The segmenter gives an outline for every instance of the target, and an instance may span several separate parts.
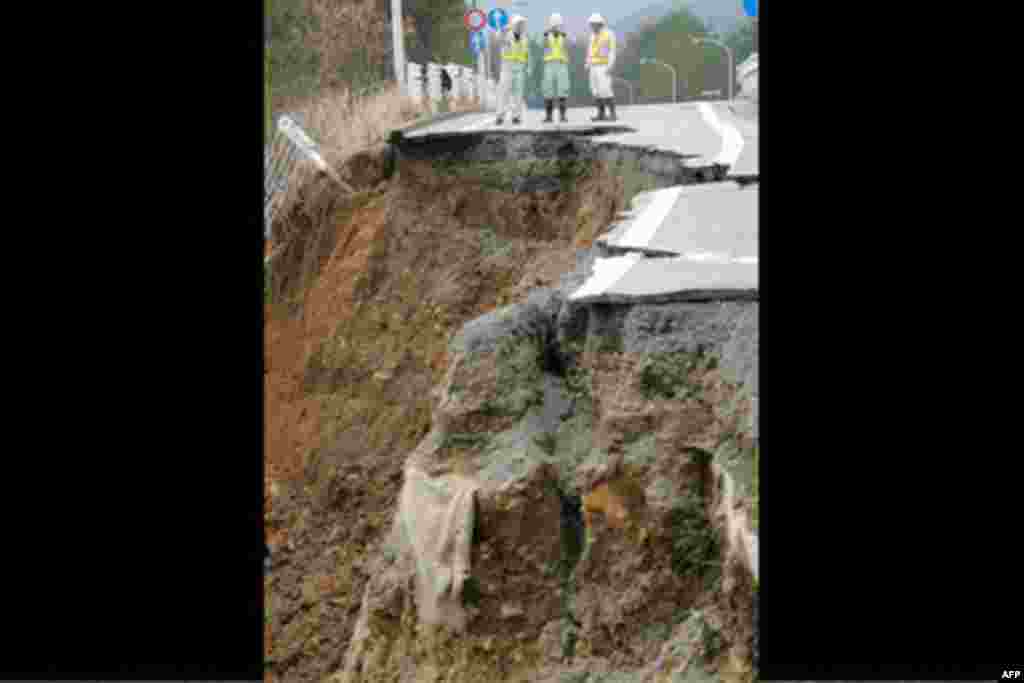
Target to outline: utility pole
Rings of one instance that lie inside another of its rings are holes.
[[[673,102],[674,103],[678,102],[677,91],[677,76],[675,68],[670,65],[655,59],[644,58],[639,62],[642,64],[655,64],[663,66],[667,68],[671,71],[673,80],[672,84]]]
[[[407,95],[408,91],[406,83],[406,64],[404,48],[404,35],[402,17],[402,9],[401,0],[391,0],[394,66],[396,78],[401,94]]]
[[[706,36],[702,37],[692,37],[693,42],[698,45],[705,42],[716,45],[724,49],[727,53],[729,70],[728,75],[728,91],[727,96],[730,103],[733,101],[734,79],[734,73],[735,69],[734,62],[734,58],[732,50],[724,43]]]

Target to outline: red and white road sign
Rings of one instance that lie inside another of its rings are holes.
[[[481,10],[477,9],[473,9],[465,12],[464,20],[466,27],[471,31],[480,31],[487,23],[486,14]]]

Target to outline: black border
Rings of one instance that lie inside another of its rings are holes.
[[[983,323],[994,315],[971,287],[956,283],[992,281],[964,252],[977,221],[964,211],[986,206],[997,193],[979,194],[966,173],[948,172],[951,149],[978,147],[960,138],[985,127],[970,119],[970,106],[947,106],[939,96],[962,53],[945,49],[944,39],[963,30],[932,25],[915,7],[805,6],[799,3],[767,3],[767,18],[760,18],[759,46],[766,68],[760,105],[762,174],[761,211],[761,547],[760,658],[762,680],[995,680],[1024,653],[1020,615],[1024,606],[1018,550],[1020,530],[1019,480],[1000,471],[1015,447],[992,424],[1016,424],[1020,419],[1001,411],[1019,403],[987,385],[1000,382],[1001,369],[983,370],[1000,344]],[[976,348],[978,365],[956,361],[969,355]]]
[[[999,464],[1017,458],[1012,428],[1020,418],[992,412],[1002,397],[983,388],[985,377],[1000,376],[998,344],[1013,346],[1014,307],[989,317],[962,256],[937,246],[949,223],[960,220],[965,177],[978,169],[953,158],[973,148],[955,134],[969,125],[946,80],[953,72],[922,8],[862,7],[874,22],[853,21],[860,8],[769,4],[767,44],[762,31],[767,101],[760,106],[767,185],[762,197],[762,319],[761,671],[763,680],[994,680],[1020,651],[1019,480],[1002,474]],[[58,342],[43,362],[14,359],[12,365],[53,368],[41,401],[12,396],[31,409],[55,413],[40,431],[12,419],[11,436],[29,435],[27,446],[7,450],[10,463],[28,461],[28,471],[5,469],[5,503],[27,492],[7,517],[4,563],[8,624],[0,670],[6,678],[262,679],[262,256],[262,8],[211,6],[190,22],[166,16],[92,40],[116,47],[104,74],[119,74],[109,94],[62,102],[64,109],[114,110],[119,139],[110,142],[110,119],[62,132],[103,138],[110,168],[65,154],[59,185],[98,184],[77,203],[58,192],[47,209],[66,210],[58,249],[42,251],[57,289],[31,288],[55,329],[17,328],[33,345]],[[944,660],[987,662],[991,665],[925,664]],[[923,119],[940,127],[918,137]],[[961,232],[990,226],[963,220]],[[940,35],[958,37],[965,27],[951,27]],[[936,77],[920,73],[924,56]]]
[[[99,45],[110,49],[110,63],[76,69],[89,88],[64,100],[65,111],[77,113],[74,127],[56,134],[63,141],[93,144],[96,149],[58,155],[64,170],[43,181],[56,188],[36,225],[64,225],[45,235],[50,244],[27,253],[53,253],[33,266],[42,286],[29,297],[52,330],[24,319],[20,334],[37,352],[15,359],[13,365],[34,368],[39,398],[11,390],[17,404],[45,418],[39,427],[17,418],[9,421],[5,502],[11,506],[2,553],[8,635],[0,646],[0,678],[94,680],[263,680],[263,436],[262,365],[263,10],[259,2],[227,6],[222,3],[177,13],[112,10],[108,35],[90,26],[83,61]]]

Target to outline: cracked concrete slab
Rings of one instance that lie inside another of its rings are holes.
[[[582,302],[618,302],[752,299],[758,296],[758,186],[724,182],[672,187],[639,195],[634,199],[632,215],[622,218],[598,244],[605,251],[605,258],[595,259],[589,277],[569,298]]]
[[[634,253],[632,261],[617,261],[627,265],[598,285],[588,287],[586,283],[569,298],[577,302],[600,302],[617,303],[669,301],[686,301],[756,299],[758,290],[758,267],[756,262],[700,262],[681,257],[675,258],[646,258]],[[615,258],[599,259],[597,266],[602,261],[612,262]],[[630,259],[624,256],[617,259]]]
[[[617,249],[634,249],[657,253],[669,253],[698,261],[702,260],[723,261],[756,259],[758,247],[758,186],[745,187],[733,182],[725,182],[669,188],[658,192],[654,200],[648,204],[644,212],[619,224],[599,243]]]
[[[744,144],[741,153],[731,166],[729,176],[757,176],[759,172],[759,125],[757,115],[757,105],[746,102],[738,99],[732,106],[719,111],[719,116],[735,128],[743,138]]]
[[[722,137],[708,125],[695,103],[647,105],[630,105],[620,103],[617,107],[618,120],[614,122],[590,122],[595,110],[591,107],[574,107],[567,111],[569,124],[542,124],[544,112],[539,110],[526,110],[521,124],[513,125],[508,118],[502,126],[496,126],[494,113],[472,114],[418,129],[407,137],[445,133],[487,132],[500,131],[528,133],[545,132],[557,132],[575,134],[585,130],[610,131],[594,139],[598,145],[620,145],[694,157],[688,166],[705,166],[717,159],[722,149]]]

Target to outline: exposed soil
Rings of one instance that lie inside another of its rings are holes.
[[[275,225],[265,329],[266,529],[273,562],[267,577],[266,680],[314,682],[611,681],[597,672],[631,671],[629,681],[662,681],[685,671],[703,680],[748,681],[753,587],[712,520],[724,505],[744,513],[750,496],[723,497],[721,466],[736,467],[756,446],[742,417],[750,412],[749,399],[718,365],[743,313],[714,304],[576,307],[565,305],[566,275],[620,211],[626,183],[601,162],[563,166],[555,190],[521,191],[515,165],[405,158],[396,169],[383,148],[363,153],[340,171],[359,191],[347,197],[322,176],[300,190],[299,200]],[[410,581],[416,566],[390,536],[403,484],[403,466],[412,461],[488,481],[479,496],[471,562],[476,595],[468,634],[421,627]],[[521,428],[523,439],[496,446],[499,436],[512,438]],[[701,349],[714,343],[717,357]]]
[[[323,180],[308,190],[306,200],[274,227],[281,240],[274,267],[273,302],[266,305],[265,348],[266,441],[266,527],[274,565],[268,577],[267,680],[320,681],[338,669],[351,635],[370,570],[366,559],[377,555],[394,513],[404,459],[431,427],[432,392],[446,373],[448,340],[464,323],[552,281],[573,266],[575,248],[592,240],[611,220],[618,209],[613,179],[598,172],[579,179],[571,191],[542,193],[501,192],[437,175],[427,163],[408,163],[389,185],[364,179],[363,186],[376,187],[350,199],[339,195]]]

